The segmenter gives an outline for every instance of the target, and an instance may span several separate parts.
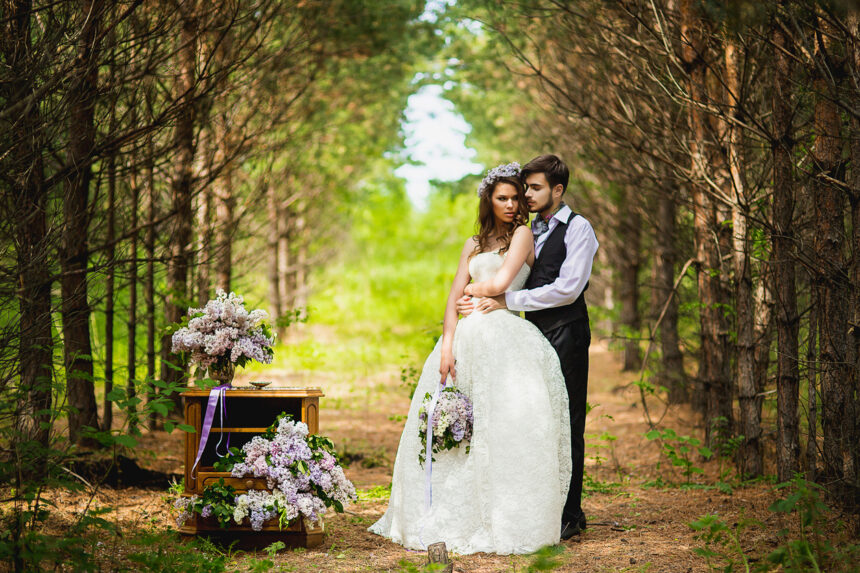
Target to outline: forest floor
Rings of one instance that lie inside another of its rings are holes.
[[[554,549],[557,571],[586,572],[627,571],[672,572],[708,571],[708,564],[692,550],[703,545],[688,524],[703,515],[716,513],[731,526],[743,518],[757,518],[763,525],[750,527],[740,537],[740,545],[754,560],[768,554],[781,542],[778,530],[796,528],[795,520],[767,509],[779,496],[771,483],[737,484],[723,492],[710,485],[727,478],[727,462],[691,460],[705,471],[693,480],[697,487],[678,487],[687,479],[666,460],[657,442],[646,438],[647,425],[633,374],[621,373],[618,355],[599,342],[592,346],[588,400],[593,406],[587,425],[587,495],[583,504],[588,520],[588,530]],[[393,462],[409,403],[408,392],[397,372],[348,382],[318,374],[306,385],[321,386],[327,396],[321,399],[320,431],[334,440],[341,455],[351,462],[346,472],[360,493],[360,500],[347,508],[348,513],[327,515],[325,543],[316,548],[283,551],[271,558],[273,571],[409,571],[427,561],[424,553],[411,551],[366,531],[385,511]],[[139,489],[101,489],[90,507],[111,506],[115,511],[102,517],[114,521],[121,531],[168,529],[174,527],[164,492]],[[145,435],[137,460],[146,468],[179,474],[183,471],[183,436],[177,431],[171,434],[156,432]],[[525,571],[536,564],[537,556],[453,555],[454,571],[467,572]],[[673,429],[680,435],[701,435],[688,408],[668,409],[656,401],[649,403],[651,417],[661,418],[660,427]],[[251,570],[265,553],[229,553],[230,568],[237,571]],[[61,493],[53,501],[70,513],[91,501],[87,496]],[[267,371],[264,378],[291,387],[303,382],[282,372]]]

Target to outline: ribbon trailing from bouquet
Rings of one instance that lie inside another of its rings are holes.
[[[445,383],[440,383],[435,392],[427,409],[427,427],[425,449],[425,511],[429,512],[432,504],[432,450],[433,428],[433,415],[440,395],[445,386]]]
[[[210,391],[206,411],[203,422],[200,441],[194,464],[191,469],[191,474],[194,478],[194,471],[198,464],[201,458],[210,434],[216,411],[220,411],[220,424],[221,430],[219,440],[215,447],[215,453],[221,458],[229,452],[229,443],[230,437],[228,432],[226,447],[228,451],[222,454],[218,451],[222,440],[224,424],[226,417],[226,390],[232,386],[228,383],[212,388]]]
[[[430,402],[426,411],[427,419],[427,427],[425,447],[425,514],[429,514],[429,511],[432,505],[432,460],[433,416],[440,394],[447,384],[440,382]],[[426,546],[422,539],[425,522],[419,532],[419,541],[426,550]]]

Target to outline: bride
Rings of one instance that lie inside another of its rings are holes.
[[[389,505],[383,517],[368,529],[412,549],[422,549],[433,542],[444,541],[449,550],[461,554],[480,552],[503,554],[532,552],[545,545],[559,543],[561,516],[571,475],[570,434],[567,392],[555,351],[535,326],[509,311],[475,312],[459,321],[455,305],[470,281],[491,281],[500,290],[517,290],[523,287],[534,259],[534,245],[518,164],[514,163],[491,169],[479,187],[479,233],[466,241],[447,301],[442,337],[425,363],[410,408],[395,460]],[[424,446],[419,437],[419,410],[426,392],[434,393],[439,383],[445,384],[450,377],[458,389],[472,398],[474,421],[469,454],[463,446],[436,455],[432,468],[432,506],[425,508],[425,470],[419,463],[419,452]],[[481,300],[475,299],[475,310],[482,310]]]

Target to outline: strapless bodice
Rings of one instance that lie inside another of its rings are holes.
[[[474,282],[480,282],[492,279],[500,269],[506,257],[495,251],[493,252],[480,253],[472,257],[469,263],[469,272]],[[530,273],[530,267],[525,262],[506,291],[513,291],[522,289]]]

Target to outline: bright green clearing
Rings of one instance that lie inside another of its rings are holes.
[[[311,280],[314,290],[309,299],[309,321],[303,328],[307,336],[295,344],[277,346],[273,366],[253,365],[251,371],[279,368],[289,371],[312,370],[349,375],[366,375],[385,370],[394,371],[405,365],[419,365],[429,352],[440,334],[445,303],[465,238],[473,234],[478,202],[473,194],[449,195],[440,193],[432,197],[426,212],[418,212],[402,193],[382,190],[369,194],[362,203],[353,208],[348,243],[331,250],[337,253],[331,263],[318,270]]]

